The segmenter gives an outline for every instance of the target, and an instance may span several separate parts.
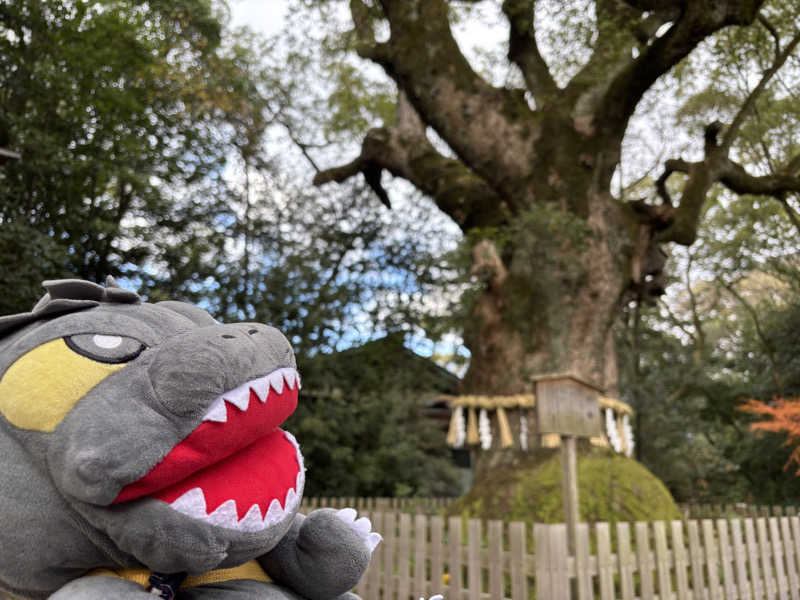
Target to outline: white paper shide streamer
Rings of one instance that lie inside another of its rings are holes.
[[[617,453],[622,452],[622,443],[614,414],[614,413],[610,408],[606,408],[606,417],[605,421],[606,425],[606,430],[610,444]]]
[[[520,446],[523,451],[528,450],[528,425],[525,412],[524,410],[520,410]]]
[[[633,430],[630,421],[629,417],[626,413],[623,417],[622,427],[623,429],[623,434],[625,442],[625,452],[626,456],[631,457],[633,454],[634,446],[635,446]]]
[[[490,450],[492,443],[492,436],[490,422],[486,408],[480,410],[478,425],[480,443],[483,450]]]
[[[463,411],[463,407],[457,406],[455,410],[456,428],[455,447],[459,448],[463,447],[466,440],[466,430]]]

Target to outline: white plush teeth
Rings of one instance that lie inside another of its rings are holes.
[[[190,490],[186,492],[170,504],[172,508],[181,513],[194,518],[206,518],[206,502],[202,490],[198,487]]]
[[[205,521],[211,524],[232,529],[238,529],[237,525],[239,522],[235,500],[231,499],[224,502],[206,517]]]
[[[371,554],[377,546],[382,540],[382,536],[379,533],[373,532],[367,536],[365,543]]]
[[[279,521],[283,516],[284,512],[280,504],[279,500],[273,499],[270,505],[264,520],[265,525],[269,526]]]
[[[283,369],[280,369],[269,375],[269,384],[278,394],[282,393],[284,386],[284,380]]]
[[[260,378],[251,382],[252,389],[258,397],[262,403],[266,402],[268,396],[269,390],[269,383],[268,378]]]
[[[232,391],[225,394],[223,396],[227,401],[232,403],[238,408],[243,411],[248,409],[250,397],[250,387],[249,383],[238,387]]]
[[[221,396],[216,399],[203,417],[203,421],[227,422],[227,407],[226,409],[224,398]]]
[[[239,521],[237,529],[249,532],[259,531],[265,528],[265,525],[261,515],[260,509],[257,504],[253,504],[241,521]]]
[[[285,378],[288,385],[290,389],[294,389],[295,385],[295,379],[296,371],[293,369],[282,369],[283,373],[283,377]]]
[[[282,393],[286,386],[293,390],[295,386],[300,387],[300,376],[294,368],[279,368],[267,376],[254,379],[230,391],[223,394],[214,400],[203,417],[202,421],[227,422],[227,411],[224,404],[226,401],[234,405],[242,411],[246,411],[249,406],[251,388],[262,404],[266,402],[271,388],[278,394]]]
[[[297,507],[300,501],[300,497],[295,489],[290,489],[287,493],[286,500],[284,505],[286,509],[292,510]]]

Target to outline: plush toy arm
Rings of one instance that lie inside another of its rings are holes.
[[[142,586],[132,581],[115,577],[98,575],[96,576],[87,576],[76,579],[65,585],[49,597],[49,600],[107,600],[111,599],[118,600],[153,600],[155,597],[144,590]]]
[[[380,540],[380,535],[370,532],[371,526],[367,519],[355,520],[355,512],[352,508],[336,511],[332,509],[320,509],[310,513],[307,517],[298,514],[288,533],[274,549],[259,559],[266,572],[275,580],[311,600],[330,600],[352,589],[358,582],[368,566],[372,551]]]

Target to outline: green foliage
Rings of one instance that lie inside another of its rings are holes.
[[[306,494],[312,496],[409,496],[449,496],[458,492],[458,475],[452,464],[450,452],[444,444],[442,429],[424,415],[420,394],[438,391],[452,393],[457,383],[456,377],[404,348],[402,337],[392,336],[336,354],[321,355],[298,362],[303,378],[303,391],[298,409],[286,424],[294,432],[302,446],[309,475]]]
[[[219,198],[221,172],[232,136],[251,136],[254,144],[260,134],[259,99],[236,60],[236,46],[222,48],[219,7],[210,0],[146,3],[105,0],[81,2],[13,0],[0,5],[0,140],[23,155],[0,168],[0,223],[6,239],[30,230],[32,239],[49,238],[47,259],[19,261],[3,255],[4,277],[22,281],[72,275],[100,281],[108,274],[118,275],[157,260],[171,261],[177,244],[199,240],[205,214],[216,212],[210,201],[199,211],[193,193]],[[5,310],[23,310],[29,303],[6,305]]]
[[[583,448],[578,457],[579,512],[581,520],[592,522],[607,521],[667,520],[680,518],[680,511],[664,485],[640,463],[607,450]],[[562,472],[558,450],[540,450],[538,454],[521,463],[508,465],[493,469],[479,487],[475,488],[447,508],[449,514],[473,518],[515,520],[551,523],[564,521],[562,489]]]
[[[800,362],[797,358],[797,328],[800,324],[800,285],[794,232],[777,201],[759,206],[757,199],[743,197],[731,200],[724,209],[709,213],[701,244],[684,255],[665,302],[656,307],[629,307],[620,336],[623,397],[637,408],[637,455],[681,501],[748,501],[771,504],[800,501],[800,480],[784,469],[790,450],[782,446],[783,438],[773,434],[757,436],[748,429],[750,419],[736,409],[748,397],[768,400],[777,395],[796,395],[800,389]]]

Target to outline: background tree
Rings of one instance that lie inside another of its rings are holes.
[[[573,5],[559,14],[549,2],[505,0],[500,7],[506,21],[509,78],[500,85],[488,79],[467,59],[452,30],[459,11],[458,2],[434,1],[355,0],[349,4],[354,27],[349,39],[358,55],[379,65],[397,87],[396,115],[365,134],[360,153],[352,162],[319,172],[314,183],[342,182],[360,173],[386,203],[380,175],[383,171],[407,180],[431,197],[473,243],[473,269],[485,282],[464,323],[464,339],[472,354],[464,391],[504,395],[528,390],[536,374],[568,371],[594,381],[616,395],[618,366],[610,328],[626,299],[663,293],[662,269],[669,244],[691,245],[719,185],[737,194],[762,194],[787,205],[787,195],[800,189],[795,148],[791,142],[768,143],[772,170],[742,166],[749,157],[739,145],[742,130],[750,123],[761,99],[790,102],[791,96],[778,78],[800,42],[795,4],[776,2],[599,2]],[[693,54],[705,62],[711,55],[722,70],[739,71],[746,82],[741,94],[719,89],[710,77],[702,80],[709,88],[692,90],[698,99],[715,91],[727,101],[714,105],[714,120],[705,122],[702,154],[697,160],[661,159],[662,172],[647,198],[611,192],[630,122],[647,93],[665,81],[674,86],[683,84],[681,69],[692,62]],[[540,40],[558,36],[560,46],[546,62]],[[670,176],[676,172],[686,175],[679,183]],[[736,48],[732,63],[724,49]]]
[[[0,138],[23,155],[21,160],[7,163],[0,171],[0,233],[4,279],[12,293],[0,299],[0,311],[5,313],[30,308],[21,298],[37,297],[41,279],[70,275],[101,281],[106,274],[118,275],[178,246],[178,242],[203,244],[204,224],[219,210],[198,197],[219,198],[226,151],[238,137],[259,138],[263,127],[259,106],[262,102],[245,72],[238,67],[236,41],[221,45],[222,7],[209,0],[182,0],[176,3],[110,1],[77,2],[16,0],[0,5]]]

